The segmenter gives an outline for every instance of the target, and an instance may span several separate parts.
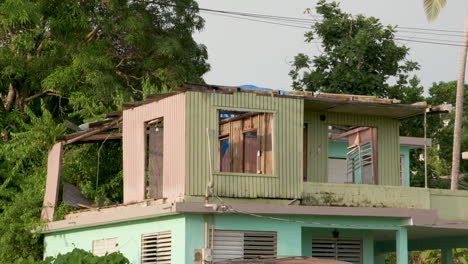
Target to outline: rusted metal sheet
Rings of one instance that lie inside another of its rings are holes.
[[[265,171],[267,174],[252,174],[221,172],[214,171],[214,190],[218,195],[227,197],[266,198],[299,198],[302,184],[302,137],[304,104],[302,100],[259,95],[252,93],[236,93],[230,94],[187,92],[187,141],[187,175],[186,194],[197,196],[204,195],[209,175],[209,164],[207,133],[207,128],[214,131],[218,128],[217,119],[217,110],[253,111],[273,114],[272,125],[273,129],[272,134],[273,142],[266,142],[266,153],[272,153],[272,171]],[[217,140],[214,136],[211,140],[212,153],[218,153]],[[213,168],[219,169],[218,163],[219,155],[211,155]]]
[[[186,117],[186,94],[178,94],[162,100],[123,111],[123,161],[124,183],[124,203],[130,203],[144,200],[146,196],[145,179],[146,174],[145,170],[146,138],[145,123],[158,118],[163,118],[164,126],[164,136],[163,179],[163,196],[170,199],[174,199],[184,195],[185,181],[185,161],[186,149],[185,151],[186,133],[185,123]]]
[[[41,214],[41,219],[52,221],[53,219],[56,204],[57,204],[59,188],[60,180],[60,176],[62,164],[63,146],[62,142],[55,144],[50,150],[48,154],[47,173],[46,185],[44,197],[43,206]]]

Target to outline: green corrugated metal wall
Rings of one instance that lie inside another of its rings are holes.
[[[328,170],[327,166],[328,141],[327,137],[328,129],[328,124],[342,125],[363,126],[374,127],[378,128],[378,185],[400,185],[400,178],[399,129],[399,121],[394,119],[379,117],[348,114],[328,113],[323,113],[326,117],[326,121],[320,121],[319,117],[321,113],[305,111],[304,121],[309,124],[308,163],[308,180],[314,182],[327,182],[327,178]]]
[[[232,173],[215,173],[215,190],[218,195],[226,197],[240,197],[255,198],[259,197],[272,198],[299,198],[302,188],[302,132],[304,121],[304,105],[303,100],[256,95],[251,93],[234,93],[233,95],[208,93],[187,92],[187,148],[186,163],[187,167],[186,184],[186,194],[199,196],[205,194],[205,187],[209,177],[209,164],[207,134],[206,128],[215,130],[217,125],[216,109],[233,109],[272,112],[274,116],[273,124],[274,128],[273,135],[274,140],[273,145],[273,166],[274,164],[273,175],[259,175]],[[212,136],[212,156],[217,160],[216,149],[216,137]],[[218,163],[214,160],[213,164]]]

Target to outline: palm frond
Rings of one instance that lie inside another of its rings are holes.
[[[424,0],[424,5],[425,11],[427,18],[429,21],[433,21],[438,15],[440,11],[446,4],[446,0]]]

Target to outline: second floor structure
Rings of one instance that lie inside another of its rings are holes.
[[[100,122],[101,126],[67,136],[50,151],[48,179],[43,216],[50,219],[57,199],[63,145],[69,143],[90,142],[90,136],[100,140],[111,137],[122,138],[123,150],[124,205],[152,199],[165,199],[169,201],[201,201],[207,196],[217,196],[235,199],[271,199],[271,203],[285,200],[310,205],[417,208],[428,209],[435,204],[444,203],[445,190],[432,191],[418,188],[409,188],[409,149],[431,144],[429,139],[399,137],[400,120],[428,113],[445,112],[444,108],[418,104],[406,105],[392,99],[385,99],[368,96],[325,94],[246,89],[205,85],[186,85],[168,94],[150,96],[147,101],[126,104],[127,110],[109,115],[109,119]],[[122,133],[104,134],[106,129],[120,126]]]

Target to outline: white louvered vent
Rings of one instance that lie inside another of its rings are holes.
[[[338,260],[345,261],[355,264],[362,264],[362,241],[358,239],[322,238],[312,239],[312,256],[314,257],[326,259],[334,259]]]
[[[214,261],[237,258],[253,258],[259,256],[276,256],[277,252],[277,236],[276,232],[245,231],[215,230],[214,235],[214,248],[213,253]]]
[[[141,264],[171,264],[171,232],[167,230],[166,232],[162,232],[142,235],[141,250]]]
[[[110,254],[114,252],[117,252],[118,248],[118,238],[107,238],[109,239],[93,240],[92,247],[92,251],[93,255],[98,256],[105,256],[106,254]]]

